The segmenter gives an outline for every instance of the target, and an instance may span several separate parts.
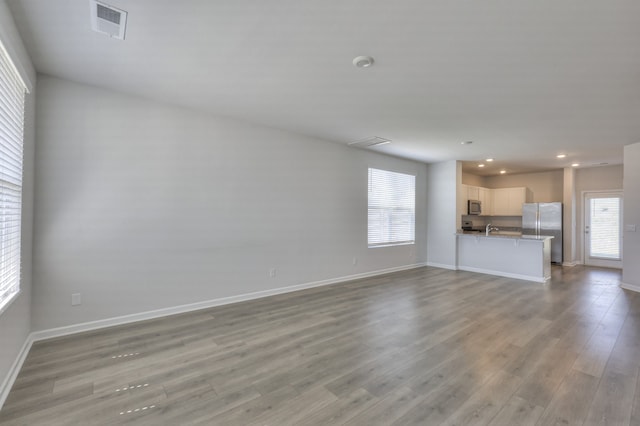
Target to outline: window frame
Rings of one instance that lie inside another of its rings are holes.
[[[367,248],[376,248],[409,245],[415,245],[416,180],[417,175],[373,167],[368,167],[368,188],[367,205],[368,209],[367,220]],[[377,224],[372,219],[376,210],[380,217]],[[408,222],[408,229],[402,229],[402,221]],[[381,189],[376,194],[375,187],[376,181]],[[372,225],[378,225],[378,229],[372,231]],[[390,199],[391,193],[399,195]],[[403,234],[410,238],[400,238]],[[406,194],[407,190],[411,194]],[[379,235],[375,235],[376,231]]]
[[[26,95],[29,91],[27,86],[1,39],[0,40],[0,91],[3,95],[0,99],[0,152],[2,156],[0,160],[0,289],[5,288],[0,293],[0,316],[4,313],[21,294],[22,264],[21,256],[22,246],[22,237],[24,170],[24,151],[25,115]]]

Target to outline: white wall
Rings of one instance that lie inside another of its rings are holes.
[[[280,131],[207,115],[49,77],[39,76],[36,167],[37,191],[33,330],[41,330],[198,302],[424,262],[426,258],[426,165]],[[369,166],[417,175],[417,245],[367,249],[367,170]],[[83,304],[72,308],[70,304],[71,293],[81,293]],[[268,276],[271,267],[278,269],[274,278]]]
[[[472,174],[468,173],[462,172],[462,182],[460,183],[467,185],[481,187],[487,187],[486,181],[485,177]]]
[[[4,392],[8,391],[6,386],[14,364],[29,334],[31,325],[32,238],[33,228],[33,178],[34,168],[33,164],[34,146],[35,110],[35,91],[33,85],[36,80],[36,75],[28,55],[17,32],[11,15],[4,0],[0,0],[0,39],[15,63],[19,71],[30,87],[31,94],[26,96],[25,117],[24,158],[22,225],[22,251],[21,255],[22,263],[21,292],[16,300],[0,315],[0,406]]]
[[[580,262],[584,262],[584,231],[583,227],[584,221],[584,199],[583,195],[585,191],[596,191],[619,190],[623,190],[623,165],[606,166],[576,169],[575,176],[576,223],[575,229],[576,245],[576,257]],[[625,203],[628,193],[625,189],[624,195]]]
[[[553,170],[555,171],[515,174],[509,174],[485,177],[485,185],[489,188],[527,187],[533,191],[533,198],[532,202],[561,202],[563,199],[563,170]]]
[[[622,189],[623,185],[624,168],[623,165],[613,165],[607,166],[586,168],[576,169],[576,190],[579,195],[582,191],[591,190],[597,191],[602,190]]]
[[[455,269],[457,264],[456,241],[456,232],[461,212],[457,195],[457,189],[461,181],[461,169],[460,162],[454,161],[448,161],[439,163],[430,164],[428,168],[427,187],[427,203],[428,207],[427,222],[427,232],[429,237],[427,243],[427,264],[434,266]]]
[[[629,145],[624,147],[624,224],[629,224],[636,225],[636,232],[624,232],[623,247],[623,286],[640,292],[640,177],[640,169],[637,164],[640,164],[640,143]]]

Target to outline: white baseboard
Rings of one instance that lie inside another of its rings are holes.
[[[540,283],[544,283],[548,281],[550,277],[545,278],[541,277],[524,275],[520,274],[516,274],[500,271],[489,270],[480,268],[470,267],[463,266],[458,268],[460,270],[479,273],[499,276],[523,280],[532,281]]]
[[[3,382],[0,386],[0,409],[1,409],[6,400],[15,381],[29,352],[34,341],[33,338],[33,332],[27,336],[22,347]]]
[[[444,264],[432,262],[428,262],[427,261],[426,266],[452,270],[457,270],[458,268],[454,265]]]
[[[640,285],[635,284],[621,283],[620,286],[621,288],[633,291],[638,292],[640,293]]]
[[[140,321],[199,310],[217,306],[236,303],[296,291],[364,278],[421,267],[426,266],[424,263],[420,263],[390,268],[335,278],[268,290],[221,298],[138,313],[77,324],[33,332],[33,341],[43,340],[88,331]]]
[[[561,266],[566,267],[574,267],[578,265],[579,263],[575,261],[571,262],[563,262],[561,265]]]

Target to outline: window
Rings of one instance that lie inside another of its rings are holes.
[[[597,258],[616,260],[621,260],[621,240],[620,236],[621,226],[621,210],[620,205],[621,199],[618,197],[610,198],[591,198],[589,207],[590,211],[590,234],[588,234],[590,251],[589,256]]]
[[[405,244],[413,244],[415,237],[415,176],[378,169],[369,168],[368,173],[368,246],[372,247]]]
[[[21,222],[22,188],[23,145],[24,101],[26,88],[2,44],[0,42],[0,313],[4,310],[17,294],[19,290],[20,280]]]

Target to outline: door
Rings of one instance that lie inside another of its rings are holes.
[[[618,268],[622,268],[622,192],[611,192],[609,193],[585,193],[584,206],[585,215],[584,238],[584,256],[586,265]]]

